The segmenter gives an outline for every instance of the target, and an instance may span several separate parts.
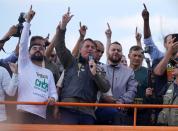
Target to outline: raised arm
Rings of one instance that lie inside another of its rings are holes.
[[[175,38],[174,38],[167,40],[166,46],[167,45],[168,45],[168,49],[165,54],[163,58],[159,63],[154,69],[154,73],[157,75],[164,75],[162,74],[166,71],[167,67],[168,64],[170,59],[172,56],[174,52],[175,51],[173,50],[178,48],[178,41],[174,42]]]
[[[53,42],[55,46],[56,51],[59,58],[65,69],[66,68],[72,63],[72,61],[73,57],[70,51],[66,48],[65,41],[65,35],[66,27],[68,23],[71,19],[73,16],[74,15],[70,15],[70,11],[69,9],[67,13],[63,15],[62,20],[62,22],[60,22],[57,28],[55,36]]]
[[[163,57],[163,53],[159,50],[153,41],[151,36],[151,32],[149,22],[149,13],[145,4],[144,5],[144,10],[142,12],[142,16],[144,23],[144,42],[145,46],[148,46],[149,48],[149,52],[148,52],[150,55],[153,62],[155,59],[159,59],[159,58]]]
[[[50,57],[53,51],[55,46],[54,46],[53,42],[52,42],[55,36],[53,38],[51,42],[49,42],[49,33],[48,35],[45,39],[45,46],[47,47],[45,51],[45,55],[47,58],[51,58]],[[47,43],[49,44],[46,44]]]
[[[75,46],[72,51],[72,55],[75,57],[77,57],[79,54],[79,50],[83,40],[84,40],[86,34],[87,26],[81,24],[81,21],[79,24],[80,28],[79,31],[80,35],[78,40]]]
[[[145,4],[143,4],[144,6],[144,10],[142,11],[142,15],[144,22],[144,37],[145,39],[151,37],[151,34],[149,22],[149,13]]]
[[[10,96],[14,96],[17,90],[18,86],[18,67],[16,63],[9,63],[10,68],[13,73],[12,77],[10,81],[10,83],[8,87],[7,89],[6,87],[6,93]]]
[[[10,26],[10,28],[6,34],[1,38],[0,43],[0,51],[2,49],[4,52],[3,46],[4,48],[5,43],[15,34],[16,34],[18,29],[17,28],[14,24],[11,28]]]
[[[137,30],[137,28],[136,26],[135,35],[137,46],[140,46],[142,49],[141,40],[141,36],[142,38],[141,32],[140,34]]]
[[[108,59],[108,55],[109,47],[111,43],[111,39],[112,33],[109,23],[107,23],[108,28],[105,32],[107,41],[106,42],[106,56]]]
[[[19,58],[18,62],[19,66],[25,66],[27,62],[28,62],[30,58],[29,59],[28,48],[28,43],[29,37],[30,25],[31,27],[30,23],[33,18],[35,14],[36,13],[32,10],[32,6],[31,6],[27,15],[26,22],[24,23],[24,27],[22,32],[19,46]]]
[[[50,58],[51,55],[55,47],[54,42],[56,34],[55,36],[54,34],[53,38],[50,43],[47,47],[45,52],[45,56],[48,58]]]

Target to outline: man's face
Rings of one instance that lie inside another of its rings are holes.
[[[122,57],[122,47],[120,45],[116,44],[111,44],[109,48],[108,55],[108,60],[112,62],[114,64],[118,64],[120,61]]]
[[[178,59],[178,51],[177,51],[174,57],[176,59]]]
[[[95,44],[88,40],[86,40],[83,44],[80,50],[80,53],[83,58],[87,60],[89,55],[90,54],[94,55],[95,51],[96,51],[96,47]]]
[[[167,51],[168,49],[168,48],[173,38],[172,34],[171,36],[170,34],[166,39],[166,43],[165,41],[164,45],[166,49]],[[175,53],[178,52],[178,41],[176,41],[174,40],[173,50],[173,54],[177,54]],[[176,43],[175,44],[175,42],[176,42]]]
[[[126,66],[127,66],[127,61],[125,56],[122,56],[121,61],[122,64]]]
[[[164,43],[164,45],[167,51],[168,47],[168,46],[172,38],[172,35],[169,35],[166,39],[166,43]]]
[[[51,62],[56,63],[57,59],[57,55],[55,51],[53,49],[53,51],[50,56],[49,59]]]
[[[44,43],[45,45],[44,40],[38,39],[37,39],[32,43],[36,45],[32,46],[29,53],[30,53],[30,56],[31,60],[39,61],[43,61],[44,54],[45,50]]]
[[[130,64],[136,66],[141,66],[142,64],[143,59],[143,55],[142,50],[137,50],[139,51],[131,51],[131,53],[129,53]]]
[[[97,46],[96,52],[95,53],[95,57],[96,61],[100,61],[101,58],[104,52],[104,46],[101,44],[96,42]]]

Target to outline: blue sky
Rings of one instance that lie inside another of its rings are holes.
[[[102,41],[105,45],[106,42],[105,31],[107,27],[106,23],[109,22],[113,33],[112,37],[112,41],[119,41],[122,45],[124,54],[127,56],[129,48],[135,44],[135,27],[137,26],[139,32],[143,33],[143,21],[141,15],[143,8],[143,3],[145,3],[150,13],[150,24],[153,38],[157,46],[164,52],[164,49],[162,45],[162,35],[165,35],[169,33],[178,32],[178,25],[177,27],[178,19],[178,1],[176,0],[112,0],[1,0],[0,3],[1,7],[0,11],[1,15],[0,28],[0,37],[2,37],[9,27],[18,23],[18,19],[20,12],[27,12],[31,4],[33,5],[33,8],[36,12],[35,18],[33,19],[31,29],[33,35],[40,35],[45,37],[50,32],[50,40],[55,32],[56,27],[63,14],[67,11],[69,5],[71,9],[71,13],[75,15],[70,22],[67,27],[66,40],[67,47],[72,50],[79,36],[79,20],[88,27],[87,33],[86,37]],[[17,42],[17,38],[12,38],[4,47],[7,53],[0,52],[1,59],[9,55],[15,47]],[[105,62],[106,59],[105,54],[102,58],[102,62]]]

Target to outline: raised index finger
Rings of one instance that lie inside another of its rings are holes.
[[[47,37],[45,38],[49,39],[50,34],[48,33]]]
[[[137,35],[137,28],[136,26],[135,34]]]
[[[68,14],[70,14],[70,7],[68,7],[67,15]]]
[[[82,25],[81,22],[81,20],[79,23],[80,29]]]
[[[29,12],[30,11],[32,11],[32,6],[31,4]]]
[[[107,22],[108,29],[111,30],[109,23]]]
[[[147,10],[147,8],[145,4],[143,2],[144,9]]]

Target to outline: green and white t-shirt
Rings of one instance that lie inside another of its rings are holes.
[[[32,62],[30,59],[28,49],[28,42],[30,25],[29,23],[25,23],[24,26],[20,42],[19,49],[18,71],[19,86],[18,91],[18,101],[22,101],[39,102],[45,102],[50,97],[54,97],[56,101],[57,99],[57,93],[55,84],[53,76],[51,71],[47,69],[36,65],[32,63]],[[41,117],[46,118],[46,105],[17,105],[17,109],[20,110],[18,109],[25,111],[35,114]]]

